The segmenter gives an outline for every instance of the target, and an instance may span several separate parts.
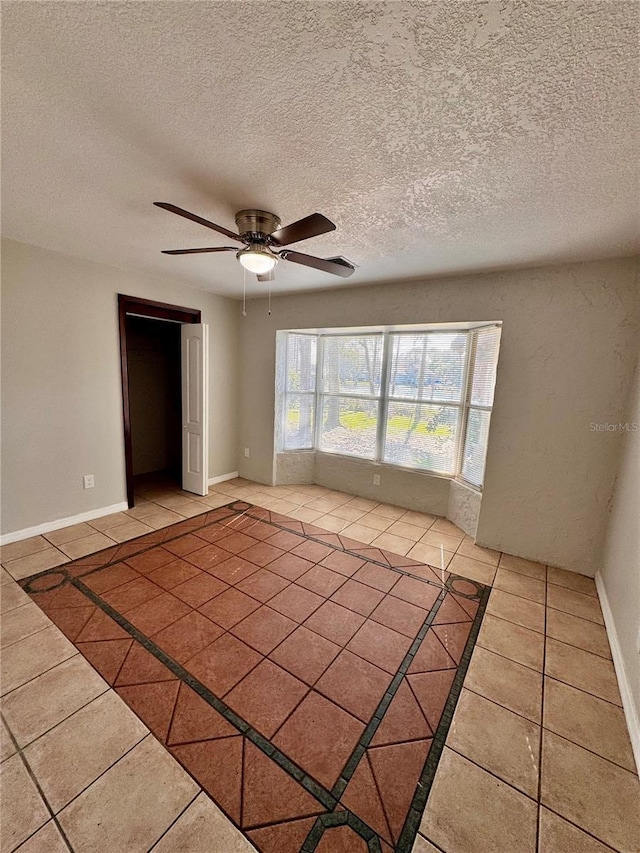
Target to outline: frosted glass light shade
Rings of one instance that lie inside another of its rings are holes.
[[[237,256],[243,266],[249,271],[258,275],[266,274],[274,268],[277,262],[276,258],[266,247],[260,246],[255,246],[239,252]]]

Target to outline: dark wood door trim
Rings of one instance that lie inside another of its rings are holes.
[[[126,317],[130,315],[171,321],[179,323],[201,323],[201,310],[193,309],[120,294],[118,294],[118,309],[122,388],[123,419],[125,452],[127,498],[129,508],[134,507],[133,463],[129,385],[126,328]]]

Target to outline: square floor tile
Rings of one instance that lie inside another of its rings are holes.
[[[108,689],[108,685],[80,655],[76,654],[48,671],[9,694],[3,700],[3,713],[10,728],[19,744],[24,746],[90,701]]]
[[[25,578],[42,571],[59,566],[65,563],[69,562],[69,558],[58,549],[51,546],[32,554],[23,556],[4,563],[5,568],[12,578],[19,580]]]
[[[539,768],[539,757],[541,730],[540,726],[470,691],[462,690],[447,739],[447,745],[532,798],[537,799]]]
[[[550,676],[620,706],[621,700],[617,680],[612,662],[599,656],[555,640],[548,637],[546,646],[545,673]]]
[[[310,616],[326,599],[296,584],[291,584],[269,601],[269,606],[279,612],[300,623]]]
[[[332,600],[341,605],[362,615],[366,616],[370,615],[375,608],[380,602],[384,596],[384,592],[359,582],[353,579],[348,579],[343,584],[332,596]]]
[[[217,578],[205,572],[201,572],[196,576],[172,588],[172,594],[192,607],[197,608],[216,596],[228,589],[228,585]]]
[[[287,636],[297,628],[296,622],[267,606],[262,606],[232,628],[230,632],[264,655],[268,654]]]
[[[539,853],[577,853],[610,853],[611,848],[606,847],[592,837],[583,832],[557,815],[541,806],[539,821],[539,844],[538,849]]]
[[[637,806],[640,799],[640,781],[637,776],[551,732],[543,731],[543,750],[541,802],[550,809],[617,850],[631,851],[640,849],[640,811]]]
[[[237,589],[263,603],[267,602],[285,588],[289,585],[290,581],[266,569],[262,568],[252,575],[236,585]]]
[[[298,678],[310,685],[314,684],[340,652],[341,647],[316,633],[302,626],[291,634],[270,654],[270,658]]]
[[[162,588],[154,584],[145,577],[138,577],[138,578],[101,594],[101,598],[116,610],[124,614],[135,607],[148,601],[162,594],[163,592]]]
[[[265,736],[271,738],[308,691],[308,686],[280,667],[268,660],[264,660],[245,677],[225,698],[226,703],[244,719]]]
[[[286,552],[283,556],[279,557],[269,564],[269,570],[289,580],[295,581],[313,567],[313,563],[300,557]]]
[[[251,547],[257,544],[259,540],[240,532],[232,532],[231,534],[220,540],[220,545],[226,550],[234,554],[238,554]]]
[[[60,813],[59,820],[74,849],[97,851],[125,850],[129,853],[146,853],[198,793],[198,786],[154,738],[148,736],[81,794]]]
[[[153,849],[153,853],[176,853],[176,851],[192,851],[196,853],[201,850],[215,851],[217,849],[226,853],[254,853],[255,849],[251,844],[206,794],[201,793],[172,826]]]
[[[480,647],[476,645],[464,683],[467,688],[538,724],[541,720],[542,690],[542,674]]]
[[[25,756],[55,814],[147,734],[147,729],[113,691],[107,691],[63,721],[25,749]]]
[[[466,537],[456,551],[459,555],[466,556],[481,562],[485,562],[494,566],[498,565],[501,554],[501,552],[476,545],[470,538]]]
[[[220,543],[215,543],[185,555],[184,559],[189,563],[201,570],[213,573],[213,568],[229,559],[233,556],[232,552],[223,548]]]
[[[347,580],[344,575],[319,565],[316,565],[298,579],[296,583],[324,597],[329,597],[339,589]]]
[[[609,659],[611,659],[611,652],[606,630],[603,626],[558,610],[548,608],[546,616],[546,629],[547,635],[555,639]]]
[[[404,635],[375,622],[367,620],[347,645],[347,649],[362,658],[391,674],[395,674],[403,660],[411,644],[411,640]]]
[[[223,634],[224,629],[200,613],[192,611],[152,636],[153,642],[176,661],[182,664],[206,647]]]
[[[125,563],[120,562],[86,575],[82,579],[82,583],[97,594],[101,595],[110,590],[121,586],[126,583],[140,578],[139,573]]]
[[[0,613],[4,614],[31,601],[30,597],[15,583],[10,578],[8,583],[3,582],[1,586],[0,603]]]
[[[292,550],[293,554],[308,560],[314,563],[318,563],[327,557],[334,550],[330,547],[319,542],[307,541]]]
[[[399,580],[401,576],[395,571],[377,565],[373,563],[367,562],[362,565],[353,576],[354,580],[372,587],[387,594],[391,589]]]
[[[27,603],[6,613],[2,617],[0,628],[0,646],[4,648],[36,633],[51,625],[51,621],[35,603],[28,601]]]
[[[359,568],[365,564],[365,561],[359,557],[338,550],[334,550],[321,561],[321,565],[348,577],[352,576],[357,572]]]
[[[504,553],[503,553],[500,559],[499,566],[510,570],[522,573],[541,580],[546,580],[546,565]]]
[[[329,789],[334,785],[357,743],[364,728],[363,724],[329,700],[312,691],[304,699],[275,736],[274,744],[319,782]]]
[[[200,612],[226,629],[231,628],[251,613],[259,608],[260,604],[257,600],[234,588],[229,588],[200,607]]]
[[[372,613],[370,618],[413,639],[420,629],[428,615],[428,611],[416,605],[390,595],[387,595]]]
[[[546,596],[546,590],[544,581],[536,579],[526,575],[503,568],[499,568],[497,572],[493,583],[494,588],[502,590],[531,600],[544,605]]]
[[[68,853],[69,849],[53,820],[50,820],[45,824],[20,847],[20,853]]]
[[[405,576],[403,576],[394,586],[391,591],[390,595],[421,607],[429,611],[438,597],[440,590],[437,586]]]
[[[342,651],[316,684],[317,690],[354,716],[367,723],[374,713],[391,680],[391,675],[383,670],[347,651]]]
[[[503,620],[486,613],[478,637],[478,645],[510,659],[539,671],[543,671],[544,651],[544,635],[511,622]]]
[[[3,850],[10,851],[47,822],[50,815],[19,755],[15,755],[2,763],[2,820],[0,826],[0,841]]]
[[[543,605],[498,589],[492,589],[486,611],[486,612],[500,618],[544,634],[545,626],[545,609]]]
[[[4,649],[0,662],[0,685],[3,696],[67,659],[77,654],[75,647],[52,625]]]
[[[191,673],[217,696],[222,697],[233,687],[252,669],[260,662],[263,656],[237,638],[229,634],[225,634],[185,663],[186,669]]]
[[[475,559],[456,553],[449,563],[447,568],[450,572],[473,579],[480,583],[487,585],[492,585],[496,572],[496,567]]]
[[[257,544],[250,547],[242,552],[242,557],[259,566],[265,566],[285,553],[285,549],[275,546],[277,545],[262,541]]]
[[[563,587],[549,584],[547,590],[547,605],[552,608],[569,613],[575,616],[603,625],[604,621],[598,598]]]
[[[258,571],[258,567],[254,564],[244,559],[241,556],[235,555],[228,559],[211,567],[208,572],[220,580],[229,585],[235,585],[250,577]]]
[[[444,749],[420,826],[420,832],[437,844],[440,849],[462,853],[486,853],[490,851],[517,851],[521,853],[536,853],[537,806],[532,800],[450,749]]]
[[[364,617],[331,601],[327,601],[305,621],[305,626],[329,640],[343,646],[347,643],[365,621]]]
[[[571,571],[567,571],[549,566],[547,572],[547,579],[549,583],[561,586],[586,594],[597,597],[597,592],[595,582],[593,578]]]
[[[126,612],[127,619],[139,630],[148,636],[158,632],[189,612],[191,608],[182,601],[169,593],[164,593]]]
[[[611,761],[632,772],[636,772],[634,759],[624,713],[622,708],[568,685],[550,678],[545,678],[545,687],[543,723],[546,728]]]
[[[163,565],[171,562],[175,559],[175,555],[162,547],[156,547],[138,555],[127,558],[127,563],[139,572],[143,574],[147,574]]]
[[[147,575],[148,579],[164,589],[169,590],[190,579],[197,577],[202,574],[195,566],[185,560],[179,558],[153,571]]]

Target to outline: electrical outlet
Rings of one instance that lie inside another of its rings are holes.
[[[249,458],[250,456],[250,449],[249,447],[245,447],[244,450],[244,456],[245,458]]]
[[[379,486],[381,482],[381,478],[380,475],[376,475],[373,475],[373,485]]]
[[[95,485],[94,476],[93,474],[89,475],[84,475],[83,480],[84,489],[94,488]]]

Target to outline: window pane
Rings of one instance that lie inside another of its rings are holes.
[[[482,485],[483,481],[489,429],[490,413],[486,411],[479,411],[471,409],[469,413],[462,467],[462,475],[465,480],[479,487]]]
[[[380,391],[383,343],[382,333],[377,335],[339,336],[328,336],[323,339],[324,352],[323,367],[323,391],[330,393],[345,393],[378,396]]]
[[[311,449],[314,443],[314,430],[315,398],[313,394],[293,394],[287,395],[286,404],[284,430],[284,450]]]
[[[471,396],[471,405],[492,406],[493,402],[501,329],[497,328],[478,330],[472,383]]]
[[[322,423],[320,433],[320,449],[327,452],[352,455],[367,458],[373,458],[375,454],[378,413],[378,402],[355,398],[324,397],[322,404]]]
[[[440,473],[453,473],[455,465],[455,444],[459,418],[459,409],[451,407],[419,404],[389,402],[384,458],[385,462],[406,466],[425,469]]]
[[[287,391],[315,391],[316,371],[316,351],[317,337],[309,335],[287,334],[287,372],[286,383]]]
[[[468,336],[466,333],[428,333],[397,335],[390,335],[390,344],[391,366],[389,377],[389,396],[442,401],[460,402],[462,398]]]

